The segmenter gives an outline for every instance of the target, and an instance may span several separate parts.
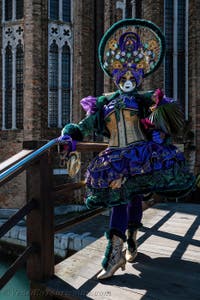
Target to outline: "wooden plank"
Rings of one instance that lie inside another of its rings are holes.
[[[76,150],[82,152],[89,152],[87,151],[95,152],[99,152],[105,150],[108,146],[108,144],[104,143],[88,142],[78,142],[76,146]]]
[[[35,254],[31,255],[27,261],[27,273],[31,283],[42,281],[50,277],[54,274],[54,221],[53,200],[51,196],[52,180],[51,152],[49,151],[41,156],[40,160],[31,165],[27,172],[27,201],[34,199],[38,205],[27,217],[27,241],[28,245],[34,244],[38,246],[39,250]],[[35,286],[33,291],[31,288],[31,300],[38,299],[35,293]],[[40,298],[43,299],[47,299],[46,296]]]
[[[56,265],[55,270],[56,279],[47,283],[47,290],[51,290],[52,294],[59,290],[63,292],[63,297],[58,299],[72,299],[66,297],[74,295],[82,300],[92,299],[95,300],[99,299],[110,300],[134,299],[138,300],[142,299],[171,300],[186,300],[191,299],[195,300],[200,299],[200,279],[199,275],[200,269],[200,247],[195,246],[199,241],[194,239],[200,227],[200,220],[198,213],[200,205],[195,206],[191,205],[177,204],[170,205],[163,204],[149,210],[145,211],[143,223],[145,227],[139,232],[138,243],[138,256],[133,264],[127,263],[125,271],[118,270],[112,278],[99,282],[96,277],[101,268],[101,262],[107,242],[105,236],[99,239],[67,259]],[[167,233],[167,228],[175,225],[175,234],[171,231]],[[68,295],[69,287],[71,292]],[[55,284],[56,280],[59,284]]]
[[[6,160],[1,163],[0,164],[0,172],[3,172],[4,171],[19,161],[24,158],[28,155],[34,151],[32,150],[23,150],[18,153],[14,155],[10,158]]]

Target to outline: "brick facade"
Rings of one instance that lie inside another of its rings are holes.
[[[199,17],[200,11],[200,1],[196,0],[191,0],[193,1],[189,1],[189,115],[192,122],[191,128],[194,134],[194,144],[196,147],[195,153],[193,153],[193,157],[195,166],[195,171],[199,173],[200,167],[200,147],[199,149],[200,141],[200,96],[199,92],[200,86],[200,59],[199,61],[200,53],[200,34],[199,30],[200,26],[200,21]]]
[[[24,51],[25,56],[24,63],[24,130],[0,130],[0,162],[19,152],[22,148],[22,144],[24,140],[33,140],[50,139],[59,135],[60,129],[47,129],[48,99],[48,75],[47,71],[48,61],[48,9],[47,5],[48,1],[28,0],[24,2]],[[109,78],[103,76],[103,71],[100,69],[97,56],[97,50],[99,41],[104,32],[113,24],[122,18],[122,10],[116,8],[118,0],[73,0],[73,21],[72,25],[73,39],[73,64],[72,119],[73,123],[79,121],[84,115],[79,103],[80,99],[88,95],[97,95],[117,89]],[[200,0],[191,0],[189,10],[189,113],[192,120],[192,130],[195,135],[195,141],[196,149],[194,159],[196,172],[200,166],[200,151],[198,146],[200,142],[200,96],[198,92],[200,84],[200,69],[198,57],[199,57],[200,41],[199,33],[200,23],[199,17],[200,11]],[[25,201],[25,174],[22,174],[3,188],[0,192],[0,207],[20,207]],[[154,22],[163,30],[164,0],[146,0],[144,1],[136,1],[138,12],[137,10],[136,15]],[[163,64],[153,75],[146,79],[143,85],[143,89],[153,89],[159,87],[163,87]],[[131,1],[127,1],[129,7],[125,14],[130,16]],[[2,115],[2,101],[0,101],[0,122]],[[0,48],[2,41],[2,34],[0,29]],[[2,90],[0,87],[0,97],[2,100]],[[18,194],[14,201],[16,190]],[[0,62],[0,71],[3,66]],[[0,85],[2,85],[0,75]]]

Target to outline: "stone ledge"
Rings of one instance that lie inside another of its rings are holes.
[[[79,234],[71,232],[64,232],[66,233],[61,233],[55,234],[54,239],[54,253],[59,256],[63,258],[67,257],[68,250],[72,251],[78,251],[82,249],[88,245],[96,240],[98,238],[93,237],[90,232],[86,232],[83,234]],[[18,246],[22,246],[26,247],[26,227],[18,226],[16,225],[4,236],[0,239],[0,242],[5,242],[11,244],[9,245]]]

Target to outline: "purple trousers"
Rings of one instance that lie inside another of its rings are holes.
[[[110,221],[110,229],[113,229],[119,231],[123,236],[125,233],[126,229],[130,226],[135,227],[133,228],[138,228],[141,226],[142,214],[142,202],[143,196],[141,195],[138,195],[134,196],[133,200],[127,204],[123,204],[118,206],[113,207],[112,210]]]

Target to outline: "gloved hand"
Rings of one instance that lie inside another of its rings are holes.
[[[162,132],[154,130],[152,133],[152,139],[155,143],[160,144],[162,144],[164,140],[165,136],[166,135]]]
[[[64,151],[68,151],[68,155],[71,151],[75,151],[76,149],[76,145],[77,141],[73,140],[72,139],[70,136],[65,134],[66,135],[60,135],[62,136],[58,137],[58,143],[61,145],[63,145],[63,149]]]

